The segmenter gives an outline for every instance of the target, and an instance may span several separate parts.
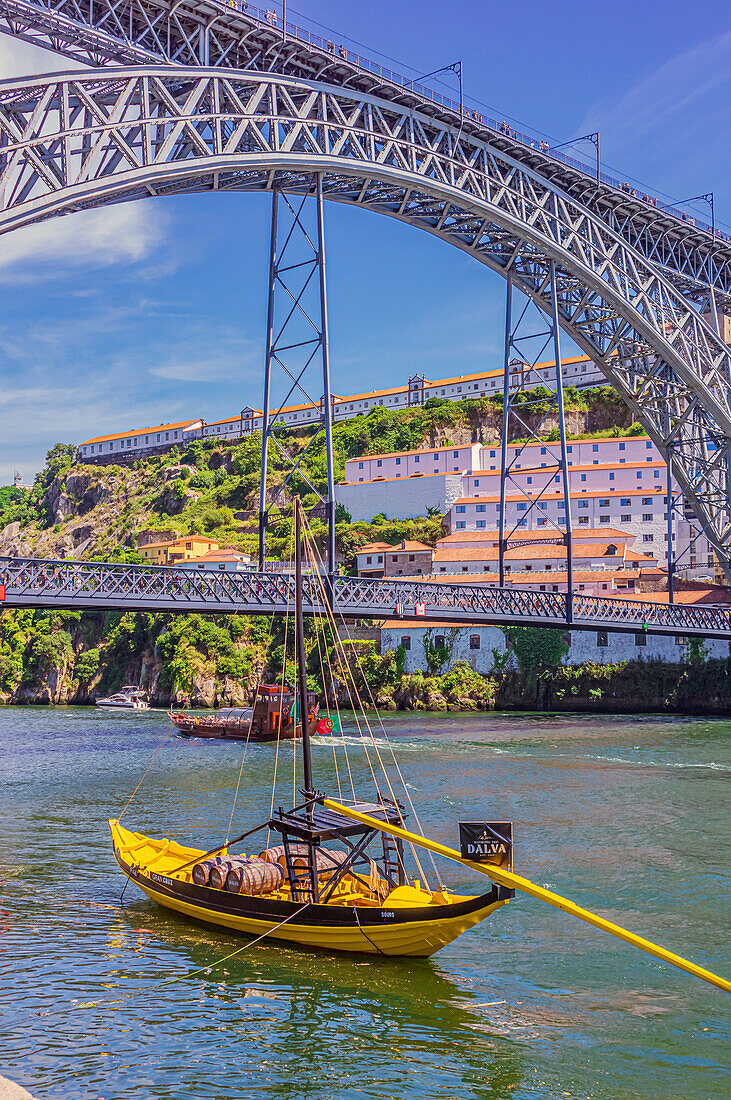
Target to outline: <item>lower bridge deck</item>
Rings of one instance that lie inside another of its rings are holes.
[[[332,587],[332,606],[336,615],[351,618],[402,618],[405,622],[422,617],[455,624],[516,625],[607,631],[706,637],[731,641],[731,607],[723,605],[671,605],[642,600],[536,591],[528,589],[410,579],[396,580],[337,577]],[[294,579],[290,574],[277,572],[221,572],[217,570],[188,570],[180,567],[112,564],[0,557],[0,607],[100,611],[108,610],[216,614],[285,614],[294,610]],[[307,573],[303,578],[303,609],[306,614],[323,613],[326,581]]]

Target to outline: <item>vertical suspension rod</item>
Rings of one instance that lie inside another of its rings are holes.
[[[267,499],[267,479],[272,355],[274,335],[275,292],[277,273],[277,249],[278,191],[273,188],[272,199],[267,326],[262,428],[262,450],[260,488],[259,527],[259,571],[264,570],[266,550]]]
[[[332,408],[330,375],[327,295],[322,174],[318,173],[316,183],[319,277],[320,282],[321,338],[323,377],[323,410],[326,444],[327,472],[327,555],[329,579],[329,591],[331,606],[333,601],[335,573],[335,501],[332,432]]]
[[[299,712],[302,734],[303,768],[304,772],[304,789],[309,795],[313,790],[310,737],[309,732],[309,716],[302,602],[302,565],[301,544],[302,540],[301,523],[301,504],[299,496],[295,496],[293,501],[295,521],[295,623],[296,659],[299,694]]]
[[[512,340],[512,309],[513,281],[512,272],[508,272],[507,280],[504,361],[502,435],[501,446],[500,504],[499,509],[499,587],[505,587],[505,569],[504,556],[505,552],[506,490],[508,464],[507,451],[508,439],[510,386],[509,367],[510,351]]]
[[[550,267],[551,322],[555,362],[557,403],[558,407],[562,472],[562,481],[565,515],[564,543],[567,555],[567,582],[566,615],[567,622],[571,624],[573,609],[573,566],[572,527],[568,473],[566,429],[563,383],[563,374],[560,347],[560,334],[558,317],[555,261],[551,260]]]
[[[666,482],[667,532],[666,537],[667,543],[668,600],[670,605],[674,605],[674,583],[675,561],[674,532],[674,516],[671,461],[672,446],[668,446],[667,451]]]

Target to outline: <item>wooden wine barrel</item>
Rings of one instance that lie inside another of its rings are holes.
[[[245,864],[233,868],[229,871],[226,881],[226,890],[233,893],[253,895],[259,895],[268,894],[276,891],[284,879],[284,871],[279,864],[265,862],[259,859],[252,859]]]
[[[228,873],[234,868],[248,863],[250,857],[232,857],[222,861],[215,867],[210,872],[208,885],[217,889],[225,889]]]
[[[216,858],[202,861],[194,866],[192,870],[192,878],[194,883],[199,886],[209,885],[210,875],[214,867],[226,862],[221,856]]]
[[[333,874],[337,866],[341,865],[347,859],[347,853],[326,849],[318,849],[316,857],[318,876]],[[308,846],[303,844],[292,844],[289,849],[295,873],[299,873],[308,867]],[[286,854],[283,844],[269,848],[260,854],[260,858],[268,863],[277,863],[286,870]]]

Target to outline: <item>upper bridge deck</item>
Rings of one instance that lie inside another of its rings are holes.
[[[346,43],[336,43],[288,21],[284,34],[279,13],[236,0],[95,0],[0,0],[0,29],[91,66],[112,62],[127,65],[162,61],[181,66],[209,66],[283,73],[358,91],[412,110],[442,126],[449,126],[472,138],[489,142],[589,208],[647,258],[658,264],[687,297],[702,302],[711,283],[715,287],[719,304],[731,310],[731,240],[691,213],[603,172],[597,175],[589,166],[531,134],[523,134],[472,107],[351,50]]]

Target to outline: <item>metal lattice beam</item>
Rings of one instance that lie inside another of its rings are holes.
[[[415,605],[423,603],[426,616],[456,624],[529,625],[578,629],[731,639],[731,607],[679,606],[594,596],[558,594],[517,588],[406,580],[379,580],[339,577],[334,580],[334,612],[355,618],[394,617],[400,603],[404,606],[403,622],[417,622]],[[0,583],[5,585],[4,608],[21,608],[227,614],[245,612],[253,614],[288,614],[294,602],[294,577],[280,573],[221,573],[216,570],[187,571],[180,568],[12,558],[0,558]],[[321,584],[306,574],[303,578],[303,609],[306,614],[322,614]]]
[[[60,214],[135,198],[213,189],[311,192],[314,176],[320,175],[324,197],[391,215],[436,235],[508,277],[548,315],[552,313],[549,271],[554,264],[556,303],[562,328],[597,362],[666,457],[670,451],[674,475],[720,559],[728,567],[730,524],[728,460],[731,437],[731,352],[714,331],[665,276],[590,211],[497,148],[390,104],[358,93],[280,76],[195,69],[136,68],[57,75],[0,84],[0,233]]]
[[[669,205],[652,205],[628,186],[603,174],[600,178],[563,154],[460,105],[441,94],[289,22],[284,33],[275,11],[232,0],[0,0],[0,30],[74,59],[84,65],[165,63],[180,66],[210,66],[275,73],[342,86],[363,94],[373,95],[407,112],[416,111],[431,123],[492,144],[586,207],[649,261],[664,268],[666,276],[690,299],[701,304],[707,297],[709,284],[713,284],[726,308],[731,308],[731,243],[717,238]]]

